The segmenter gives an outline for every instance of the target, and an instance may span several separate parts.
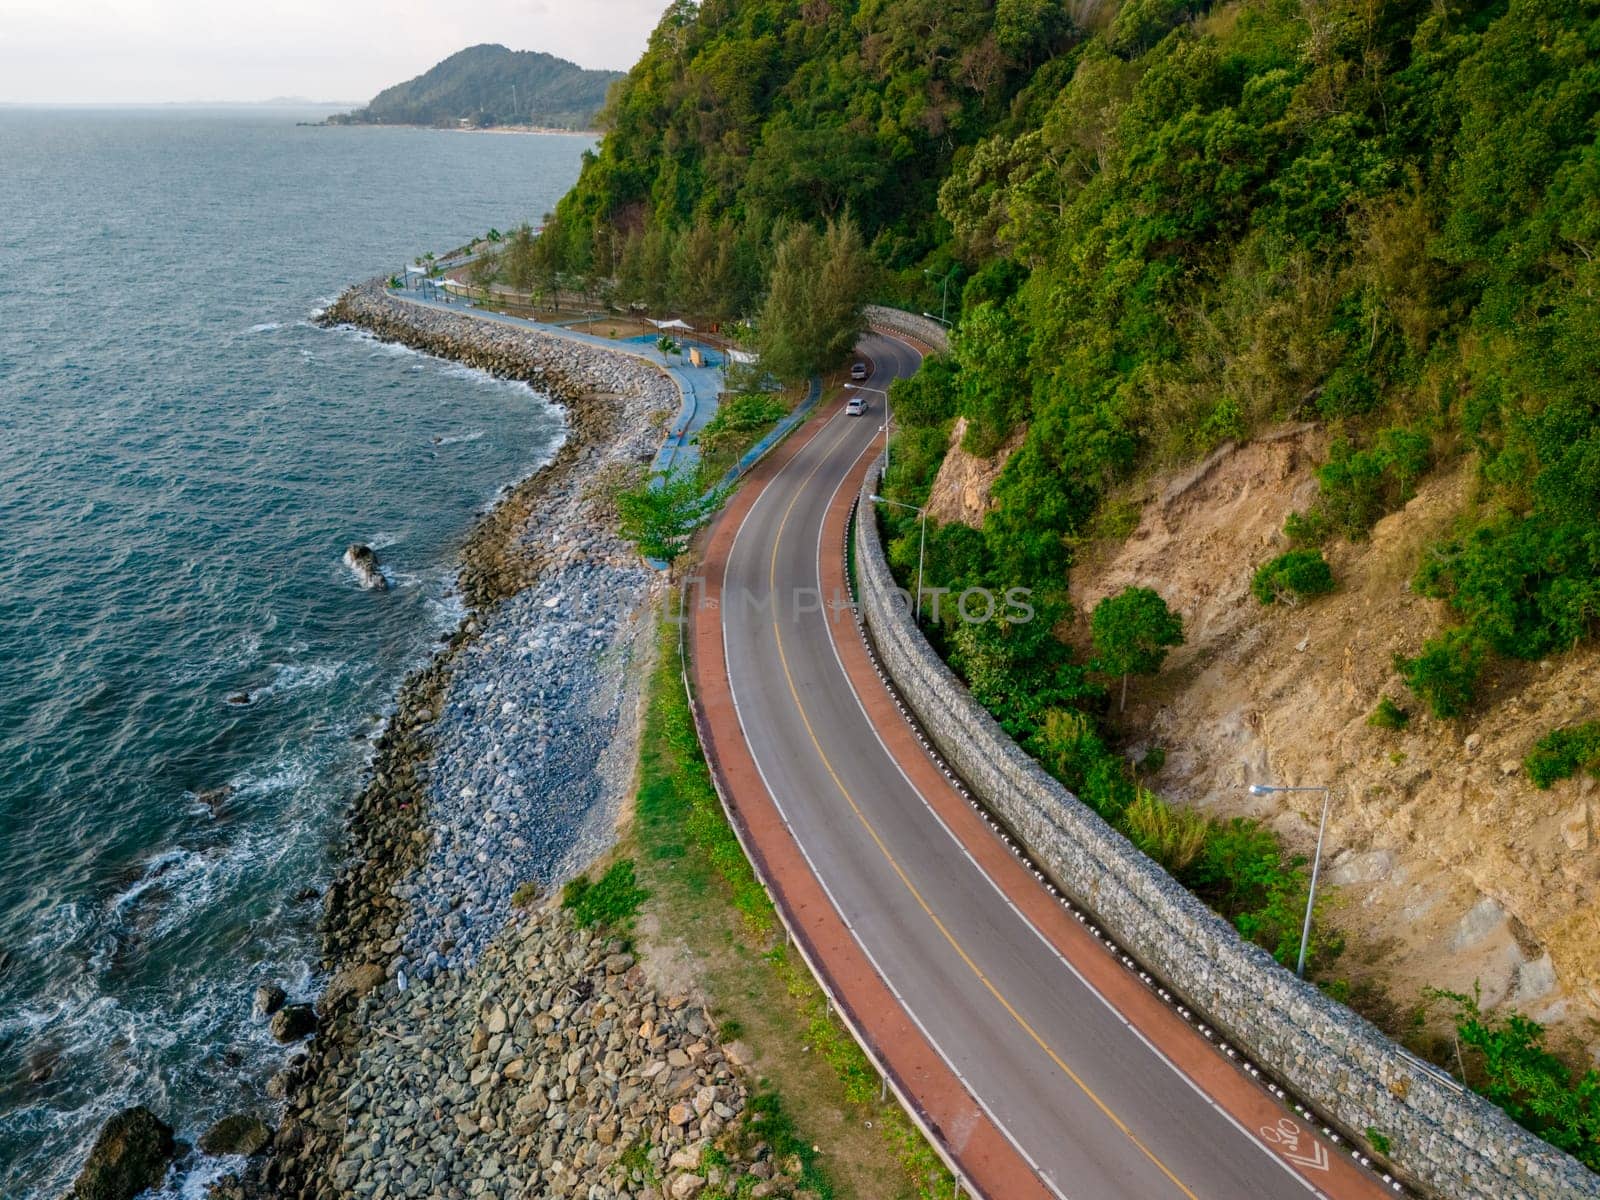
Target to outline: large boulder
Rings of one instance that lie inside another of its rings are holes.
[[[165,1176],[168,1164],[177,1153],[173,1130],[142,1105],[120,1111],[105,1123],[70,1193],[73,1200],[130,1200],[139,1193],[159,1185]]]
[[[346,1001],[357,1000],[383,983],[387,977],[383,966],[368,962],[347,967],[333,977],[317,1004],[317,1012],[324,1020],[335,1014]]]
[[[279,1042],[288,1043],[298,1041],[314,1033],[317,1027],[317,1018],[312,1006],[308,1004],[290,1004],[280,1009],[272,1016],[269,1028],[271,1033]]]
[[[263,1151],[271,1140],[272,1130],[262,1119],[248,1114],[236,1114],[221,1119],[209,1128],[199,1139],[199,1148],[205,1153],[218,1156],[229,1155],[253,1156]]]
[[[277,984],[268,983],[258,986],[253,997],[252,1010],[256,1016],[265,1018],[275,1014],[288,1002],[285,990]]]
[[[370,590],[383,591],[388,589],[387,581],[380,571],[378,557],[373,547],[360,543],[352,543],[347,549],[343,557],[345,563],[355,574],[363,587]]]

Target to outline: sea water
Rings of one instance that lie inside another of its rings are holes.
[[[249,1012],[253,985],[276,980],[301,999],[313,994],[318,888],[330,878],[341,817],[399,681],[459,618],[453,561],[476,513],[555,450],[561,415],[531,390],[310,321],[344,285],[546,212],[575,178],[586,138],[298,126],[323,114],[283,109],[0,110],[0,961],[0,1197],[59,1197],[108,1114],[144,1102],[191,1139],[228,1111],[266,1108],[261,1085],[285,1054]],[[340,558],[352,540],[376,547],[392,587],[363,592]]]

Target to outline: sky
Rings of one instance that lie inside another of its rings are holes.
[[[628,69],[637,58],[668,0],[245,0],[0,0],[0,103],[140,103],[261,100],[289,96],[362,103],[387,86],[418,75],[449,54],[473,44],[495,41],[517,50],[542,50],[591,68]]]

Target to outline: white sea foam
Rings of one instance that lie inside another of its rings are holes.
[[[434,445],[445,446],[478,441],[486,435],[484,430],[476,430],[468,433],[442,436],[435,439]]]
[[[253,333],[260,333],[276,331],[282,328],[281,322],[264,322],[250,326],[248,332]]]
[[[239,796],[267,795],[283,791],[304,787],[316,777],[316,770],[312,764],[301,758],[284,756],[262,765],[259,772],[247,770],[234,777],[230,782]]]
[[[323,687],[337,679],[347,666],[343,660],[313,663],[275,663],[276,673],[273,680],[254,694],[258,697],[273,694],[279,694]]]

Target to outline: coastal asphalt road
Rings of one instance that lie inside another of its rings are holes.
[[[861,654],[855,624],[828,585],[828,556],[842,551],[824,527],[878,445],[885,401],[874,394],[864,418],[835,413],[769,478],[738,520],[721,581],[720,622],[728,686],[743,738],[771,800],[856,941],[928,1041],[1051,1192],[1068,1200],[1296,1200],[1391,1195],[1378,1181],[1352,1167],[1343,1152],[1302,1130],[1288,1157],[1268,1094],[1233,1069],[1183,1072],[1175,1063],[1196,1061],[1196,1046],[1172,1045],[1174,1036],[1199,1043],[1199,1052],[1218,1058],[1188,1026],[1136,1029],[1140,1004],[1125,1018],[1063,948],[998,881],[984,850],[964,845],[902,759],[897,761],[867,713],[859,673],[846,669],[847,651]],[[902,341],[870,334],[860,348],[874,363],[873,388],[915,371],[919,356]]]

